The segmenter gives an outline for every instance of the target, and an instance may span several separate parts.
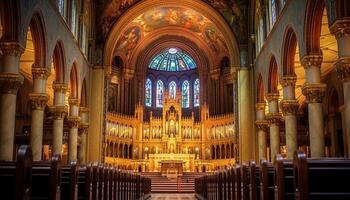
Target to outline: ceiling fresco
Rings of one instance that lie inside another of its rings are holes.
[[[211,21],[199,13],[195,11],[190,9],[170,7],[163,7],[161,8],[153,9],[146,12],[134,19],[119,38],[117,42],[116,51],[123,54],[128,57],[129,57],[134,48],[135,48],[143,37],[155,30],[165,27],[170,26],[174,26],[188,29],[201,38],[205,41],[213,52],[217,54],[227,50],[227,47],[224,41],[223,36],[221,33]]]
[[[247,0],[202,0],[210,5],[216,9],[225,19],[232,29],[232,30],[236,36],[238,41],[242,42],[246,41],[247,33]],[[135,4],[142,0],[98,0],[97,3],[98,13],[101,13],[97,21],[99,29],[98,33],[100,42],[103,42],[107,36],[110,29],[122,14],[128,9]],[[187,18],[192,15],[187,15],[179,16],[179,13],[169,13],[168,18],[163,20],[163,22],[159,24],[152,24],[150,28],[163,25],[162,23],[166,23],[170,24],[175,23],[176,25],[191,26],[192,30],[200,30],[198,29],[203,27],[196,27],[193,23],[189,24],[183,24],[184,22],[189,23],[190,20],[194,20]],[[205,23],[205,19],[200,19],[201,16],[197,15],[198,19],[195,19],[200,22]],[[150,20],[149,16],[144,15],[146,20]],[[164,11],[159,11],[158,15],[159,14],[164,14]],[[157,22],[158,20],[152,20]],[[171,18],[176,17],[178,18]]]

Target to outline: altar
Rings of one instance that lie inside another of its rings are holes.
[[[184,162],[179,160],[164,160],[160,162],[161,164],[161,175],[166,177],[170,179],[174,179],[178,177],[183,175],[183,168]]]
[[[149,154],[150,171],[156,171],[161,172],[162,175],[167,176],[167,175],[174,176],[180,176],[184,173],[182,172],[187,172],[194,171],[194,165],[195,155],[193,154],[173,154],[169,153],[171,154]]]

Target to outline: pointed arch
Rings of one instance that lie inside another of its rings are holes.
[[[54,49],[53,58],[53,64],[55,72],[55,76],[54,81],[58,83],[64,83],[65,81],[65,62],[66,64],[64,53],[63,43],[60,41],[58,41]]]
[[[274,56],[272,56],[270,60],[269,70],[269,74],[268,91],[270,93],[278,93],[278,68],[277,63]]]
[[[258,75],[257,90],[257,103],[265,103],[265,91],[263,79],[261,74]]]
[[[198,107],[200,104],[200,83],[199,78],[197,78],[194,83],[193,86],[193,99],[194,107]]]
[[[77,69],[76,64],[74,61],[70,74],[70,97],[74,98],[78,98],[78,82]]]
[[[159,80],[158,79],[156,86],[156,107],[161,108],[159,107],[163,107],[163,103],[164,91],[164,85],[163,81]]]
[[[175,99],[176,98],[176,94],[177,86],[175,82],[176,81],[171,81],[168,88],[169,92],[169,95],[171,99]]]
[[[1,23],[3,30],[1,40],[12,41],[19,41],[20,34],[19,27],[21,25],[20,20],[20,4],[18,0],[4,0],[0,1],[0,11]]]
[[[81,92],[80,98],[81,96],[80,100],[81,99],[80,103],[81,107],[86,107],[88,106],[87,95],[86,84],[86,80],[85,77],[82,83]]]
[[[190,97],[189,90],[190,92],[189,86],[190,88],[189,82],[186,80],[185,80],[182,85],[182,107],[185,108],[189,108]]]
[[[152,105],[152,82],[150,78],[148,78],[146,79],[145,90],[145,105],[151,107]]]
[[[30,20],[29,29],[31,33],[32,38],[35,51],[34,52],[34,65],[40,67],[46,67],[47,65],[46,55],[47,49],[47,44],[45,35],[44,24],[43,19],[41,13],[37,12],[35,12]]]
[[[295,60],[297,44],[298,44],[296,35],[294,31],[290,26],[286,31],[282,48],[282,70],[283,76],[294,76],[295,74]]]

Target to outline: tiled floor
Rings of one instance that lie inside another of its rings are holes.
[[[155,200],[195,200],[195,198],[194,194],[153,194],[153,192],[151,196],[152,198],[150,199]]]

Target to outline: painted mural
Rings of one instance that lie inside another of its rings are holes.
[[[137,45],[140,40],[140,38],[145,36],[151,32],[160,28],[168,26],[175,26],[185,28],[191,31],[200,37],[206,42],[213,52],[217,54],[228,49],[224,41],[223,36],[218,30],[214,24],[208,19],[194,10],[181,8],[169,7],[164,7],[147,11],[132,21],[132,27],[127,28],[126,30],[118,40],[117,45],[117,51],[122,53],[128,57],[130,53]]]

